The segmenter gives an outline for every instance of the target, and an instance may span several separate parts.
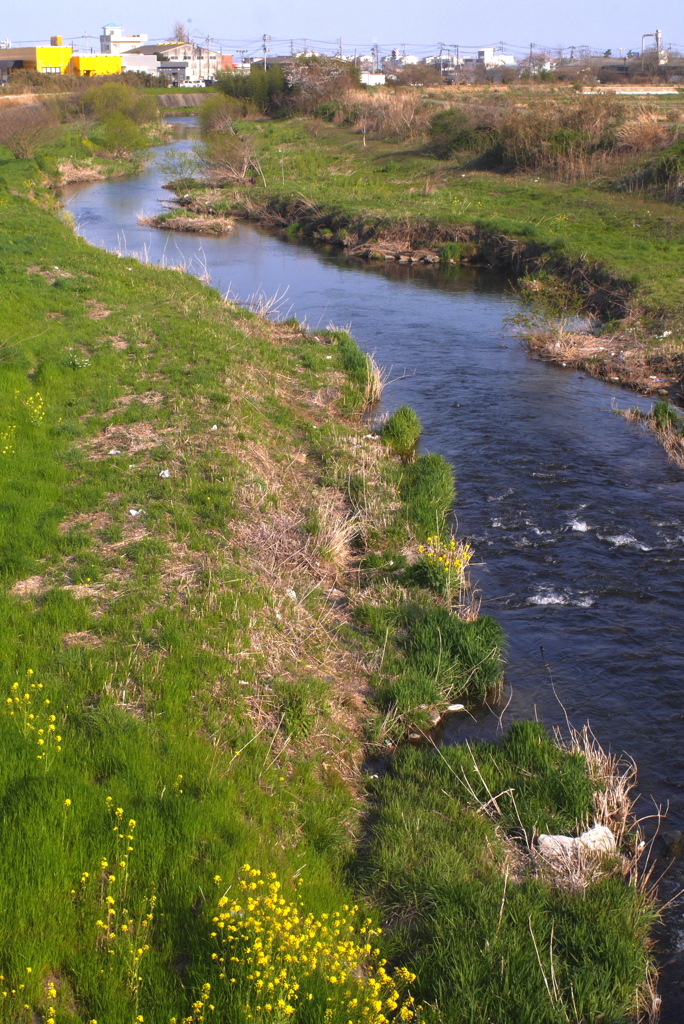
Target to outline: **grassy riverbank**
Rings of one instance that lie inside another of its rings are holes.
[[[431,259],[435,257],[497,267],[523,277],[526,293],[565,318],[582,309],[595,314],[603,325],[599,338],[556,331],[550,345],[547,331],[531,328],[536,351],[544,358],[575,365],[649,393],[665,387],[673,398],[679,398],[682,369],[684,279],[680,273],[684,208],[634,184],[656,158],[620,153],[608,158],[595,173],[568,181],[542,170],[504,173],[480,169],[486,157],[465,150],[438,160],[421,135],[403,140],[361,130],[358,124],[335,123],[316,116],[268,122],[242,122],[239,131],[258,156],[259,170],[241,181],[232,179],[218,159],[217,176],[226,171],[222,189],[196,189],[194,209],[234,210],[315,241],[341,245],[364,258]],[[498,96],[499,106],[526,107],[543,102],[512,90],[509,98]],[[679,160],[679,142],[659,158],[662,164]],[[466,96],[463,102],[464,117],[484,99]],[[561,104],[580,101],[559,98],[553,89],[548,101]]]
[[[583,750],[562,750],[536,726],[517,727],[501,748],[403,750],[380,780],[361,770],[367,752],[388,754],[412,726],[428,734],[425,712],[498,690],[502,668],[501,630],[470,607],[461,576],[469,553],[450,537],[445,518],[454,497],[453,474],[437,455],[411,456],[420,424],[405,410],[373,437],[361,415],[375,391],[373,367],[344,332],[310,333],[294,322],[276,325],[236,307],[194,278],[93,250],[60,222],[43,173],[32,160],[0,165],[1,320],[0,349],[0,704],[1,769],[0,990],[2,1020],[166,1024],[173,1020],[376,1022],[414,1019],[409,993],[425,1003],[423,1018],[436,1021],[527,1021],[630,1019],[648,996],[652,968],[645,940],[654,909],[632,878],[635,837],[621,828],[606,765]],[[620,846],[603,867],[589,860],[578,885],[527,849],[536,830],[577,832],[596,818],[612,826]]]

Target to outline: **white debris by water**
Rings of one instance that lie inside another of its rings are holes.
[[[606,855],[614,853],[616,849],[615,837],[608,827],[601,825],[597,825],[584,832],[578,837],[543,834],[539,835],[537,842],[537,849],[543,859],[553,864],[564,864],[583,853]]]

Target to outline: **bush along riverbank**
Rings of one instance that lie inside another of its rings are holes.
[[[681,402],[684,292],[678,270],[684,214],[676,202],[619,185],[627,170],[644,162],[634,132],[655,123],[657,145],[666,147],[674,129],[625,112],[622,116],[623,135],[616,135],[608,150],[599,145],[595,157],[603,159],[601,177],[547,167],[542,154],[560,145],[556,121],[536,125],[539,166],[490,166],[461,138],[461,149],[437,150],[425,116],[422,136],[375,125],[361,117],[303,117],[267,122],[238,120],[240,112],[227,110],[222,122],[217,108],[221,98],[216,96],[205,126],[205,147],[192,184],[184,180],[180,198],[187,212],[241,215],[313,242],[340,247],[353,256],[369,259],[481,266],[508,272],[520,284],[522,294],[546,314],[527,335],[534,354],[650,394],[666,388],[670,399]],[[591,115],[597,97],[558,99],[554,91],[548,102],[578,106],[577,116]],[[514,89],[496,96],[501,109],[531,102]],[[427,110],[440,103],[469,105],[469,97],[438,99],[436,94],[422,97]],[[589,317],[593,326],[583,334],[568,327],[578,312]],[[389,109],[403,97],[389,95],[375,105]],[[573,132],[564,128],[567,145]]]
[[[1,768],[0,996],[7,1021],[123,1024],[213,1020],[326,1022],[473,1021],[635,1020],[653,997],[648,933],[656,905],[639,880],[639,838],[626,795],[633,780],[586,739],[567,748],[537,725],[517,724],[499,745],[440,746],[432,725],[448,708],[500,694],[504,641],[498,623],[480,615],[466,578],[471,548],[448,530],[455,478],[443,458],[419,452],[420,422],[408,408],[376,424],[363,418],[379,395],[378,369],[344,331],[311,332],[292,321],[276,324],[234,306],[192,277],[94,250],[62,223],[34,162],[7,163],[0,201],[2,343],[0,347],[0,526]],[[541,848],[539,831],[576,837],[597,823],[609,829],[597,848],[588,841]],[[381,768],[364,771],[364,758],[382,754]]]

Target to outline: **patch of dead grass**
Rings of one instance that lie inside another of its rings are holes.
[[[112,311],[106,308],[105,304],[95,299],[85,300],[86,314],[91,320],[99,320],[108,317]]]
[[[64,645],[67,647],[77,646],[87,648],[94,648],[101,647],[103,643],[101,638],[89,631],[83,631],[66,634],[63,639]]]

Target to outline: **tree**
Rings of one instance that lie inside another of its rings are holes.
[[[139,154],[149,148],[149,142],[144,132],[131,120],[122,113],[117,112],[108,116],[103,122],[102,149],[107,153],[119,158],[124,158]]]
[[[32,157],[37,149],[52,142],[58,130],[58,123],[56,117],[42,103],[11,108],[0,112],[0,143],[8,148],[15,158],[24,159]]]
[[[176,20],[171,31],[171,41],[189,43],[190,41],[190,36],[189,31],[185,23],[179,20]]]

